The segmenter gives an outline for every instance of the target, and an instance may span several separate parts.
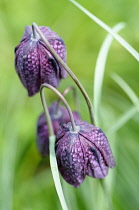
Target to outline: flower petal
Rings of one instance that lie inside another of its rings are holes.
[[[37,43],[38,42],[29,40],[18,46],[15,52],[16,54],[15,64],[17,72],[23,84],[27,89],[28,91],[28,95],[31,96],[38,92],[40,87],[40,75],[39,64],[37,47]]]
[[[54,49],[63,61],[66,62],[66,47],[64,43],[64,42],[61,37],[58,36],[55,32],[51,31],[49,27],[39,26],[41,27],[39,27],[42,32],[46,38],[49,42],[50,44]],[[61,65],[62,64],[58,64],[60,68],[60,78],[66,78],[68,74],[65,70]]]
[[[116,165],[115,164],[114,157],[113,157],[111,149],[107,138],[103,131],[99,128],[87,123],[88,122],[84,122],[84,125],[82,122],[81,128],[79,132],[82,135],[87,139],[92,142],[95,146],[100,152],[105,160],[107,165],[108,166],[112,168]]]
[[[67,182],[75,187],[78,187],[83,181],[85,177],[85,173],[84,166],[85,163],[84,154],[81,147],[80,141],[78,137],[78,133],[74,133],[69,131],[56,143],[56,156],[58,164],[58,167],[60,172],[63,177]]]
[[[57,88],[59,84],[60,80],[59,73],[59,66],[58,66],[56,61],[52,55],[46,48],[45,46],[40,43],[42,42],[39,42],[39,49],[38,53],[39,51],[40,69],[41,83],[47,83]]]
[[[108,173],[108,167],[105,162],[105,161],[102,156],[98,149],[97,149],[93,146],[87,149],[89,150],[86,153],[87,159],[88,157],[87,168],[87,172],[86,170],[87,175],[91,176],[95,178],[100,179],[104,178]]]
[[[48,131],[48,127],[46,123],[45,113],[41,114],[38,120],[37,125],[37,143],[38,149],[40,153],[43,157],[47,155],[48,153],[49,155],[49,138]]]

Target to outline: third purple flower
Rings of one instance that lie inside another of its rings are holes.
[[[48,155],[49,151],[49,138],[48,127],[46,121],[45,113],[43,113],[39,116],[37,124],[37,145],[40,153],[43,157],[47,155]],[[56,111],[57,106],[57,102],[53,102],[49,108],[49,111],[51,118],[54,131],[55,135],[56,135],[59,128],[59,124],[62,122],[68,122],[70,121],[70,117],[68,112],[66,108],[60,105],[57,112]],[[71,112],[73,113],[74,118],[76,121],[80,121],[81,119],[79,113],[75,111]]]

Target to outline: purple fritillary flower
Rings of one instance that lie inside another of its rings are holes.
[[[71,122],[61,124],[58,131],[57,136],[55,147],[57,161],[59,170],[62,176],[67,182],[77,188],[83,181],[86,175],[93,177],[97,179],[101,179],[105,177],[108,173],[108,168],[114,168],[115,164],[114,158],[107,138],[101,129],[90,124],[84,121],[75,122],[78,129],[77,133],[72,130]]]
[[[42,40],[38,34],[36,38],[33,37],[32,27],[30,26],[26,26],[25,31],[20,43],[15,49],[15,67],[18,75],[21,81],[25,87],[28,91],[28,96],[32,96],[38,92],[42,83],[47,83],[57,88],[61,79],[66,78],[67,74],[67,73],[63,68],[55,59],[51,53],[50,53],[45,44]],[[63,41],[55,32],[51,31],[49,27],[40,26],[39,28],[54,49],[64,62],[66,62],[66,49],[65,45]]]
[[[39,151],[41,155],[41,156],[45,157],[49,152],[49,138],[48,129],[46,121],[45,113],[43,113],[39,116],[37,126],[37,144]],[[55,135],[56,135],[59,127],[59,123],[64,122],[69,122],[70,120],[69,114],[67,110],[67,109],[62,106],[59,107],[57,115],[55,112],[57,104],[57,102],[54,102],[49,108],[49,112],[51,117],[52,123],[54,130]],[[76,121],[80,121],[81,119],[78,113],[78,112],[75,111],[71,112],[73,113],[74,118]]]

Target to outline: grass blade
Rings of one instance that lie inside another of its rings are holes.
[[[2,154],[2,158],[1,175],[1,196],[1,201],[0,205],[2,210],[12,210],[13,208],[13,195],[14,181],[15,163],[16,157],[16,153],[17,143],[18,139],[16,135],[14,135],[13,128],[12,128],[10,133],[10,128],[9,127],[9,133],[6,133],[7,140],[9,140],[10,141],[6,141],[5,140]],[[13,135],[12,133],[13,131]]]
[[[64,196],[60,181],[60,179],[58,169],[57,162],[54,149],[55,141],[55,136],[49,136],[49,140],[50,144],[49,146],[50,154],[50,163],[52,174],[54,181],[56,189],[61,205],[63,210],[68,210],[68,209]]]
[[[138,61],[139,61],[139,53],[126,41],[119,35],[113,31],[110,27],[101,20],[91,13],[86,9],[78,3],[77,2],[73,0],[68,0],[72,3],[82,11],[88,16],[95,22],[100,26],[114,37],[128,52]]]
[[[130,110],[126,111],[122,116],[123,117],[120,117],[117,121],[116,123],[115,121],[115,123],[107,132],[106,131],[107,135],[111,135],[110,134],[115,132],[119,129],[125,124],[135,115],[137,111],[137,107],[135,106],[133,106]]]
[[[112,76],[112,78],[122,89],[127,95],[130,99],[134,105],[131,109],[125,112],[121,118],[120,116],[120,118],[108,131],[108,133],[112,133],[117,131],[119,129],[129,120],[134,116],[139,109],[139,99],[138,97],[132,89],[120,76],[115,73],[112,73],[111,78]]]
[[[97,126],[99,126],[100,122],[99,123],[100,115],[100,105],[101,101],[102,87],[104,75],[105,65],[106,65],[106,61],[109,49],[113,40],[113,37],[109,34],[108,34],[102,45],[99,53],[98,56],[96,64],[95,72],[94,77],[94,107],[95,121]],[[123,23],[118,23],[113,29],[114,32],[118,32],[119,31],[123,28],[124,28],[125,24]]]
[[[138,97],[128,84],[118,75],[116,73],[112,73],[112,75],[111,76],[114,81],[120,86],[130,99],[135,106],[139,104],[139,98]]]

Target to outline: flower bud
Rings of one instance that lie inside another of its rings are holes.
[[[58,131],[57,135],[56,146],[55,144],[56,156],[59,170],[62,176],[67,182],[77,188],[84,180],[86,175],[93,177],[97,179],[101,179],[105,177],[108,173],[108,167],[112,168],[116,165],[113,157],[109,143],[106,136],[101,129],[90,124],[84,121],[79,121],[74,123],[78,126],[77,132],[72,131],[72,127],[71,122],[61,124]]]
[[[32,96],[38,92],[42,83],[47,83],[55,87],[58,87],[61,78],[66,78],[67,74],[67,73],[63,68],[55,59],[48,49],[47,48],[45,44],[37,32],[33,33],[32,28],[31,26],[26,26],[25,31],[20,43],[15,49],[15,67],[18,75],[21,81],[27,90],[29,96]],[[51,31],[49,27],[40,26],[39,28],[46,38],[50,44],[61,58],[65,63],[66,61],[66,50],[65,45],[63,41],[55,32]]]
[[[46,121],[45,113],[43,113],[39,116],[37,126],[37,145],[40,153],[43,157],[47,155],[49,152],[49,138],[48,127]],[[59,106],[58,112],[56,113],[57,102],[55,102],[49,107],[49,111],[52,122],[53,127],[55,135],[57,134],[57,131],[61,122],[69,122],[70,120],[69,114],[67,110],[67,109],[62,106]],[[73,116],[76,121],[77,121],[81,120],[79,115],[78,112],[74,111],[73,112]]]

